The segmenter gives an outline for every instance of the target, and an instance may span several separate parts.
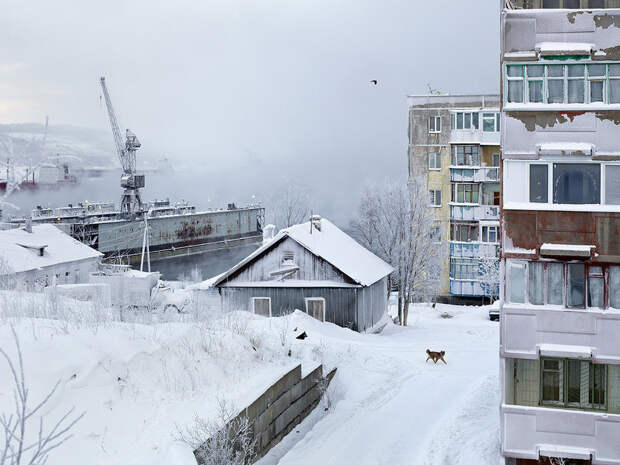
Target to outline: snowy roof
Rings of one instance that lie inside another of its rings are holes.
[[[596,247],[593,245],[585,245],[563,244],[543,243],[540,248],[540,255],[563,256],[586,257],[591,257],[592,250]]]
[[[23,229],[0,230],[0,258],[6,262],[10,272],[16,273],[55,265],[70,262],[99,257],[103,254],[78,241],[51,224],[32,225],[32,234]],[[42,249],[44,254],[39,255]]]
[[[295,287],[304,288],[351,288],[360,287],[360,285],[345,283],[336,281],[322,280],[299,280],[288,279],[284,280],[255,281],[249,282],[232,282],[227,284],[223,284],[224,287],[290,287],[297,288]]]
[[[376,282],[394,271],[391,266],[361,245],[324,217],[321,221],[321,231],[310,227],[310,222],[295,225],[280,231],[274,238],[219,277],[213,285],[218,285],[235,272],[287,237],[295,241],[312,253],[328,262],[357,283],[364,286],[368,286]]]
[[[592,358],[592,347],[588,346],[553,344],[543,343],[537,345],[541,356],[561,357],[565,357],[583,359],[588,359]]]
[[[591,155],[595,152],[595,147],[592,143],[578,142],[547,142],[538,144],[538,150],[540,154],[555,155],[569,155],[573,154],[586,155]]]
[[[590,55],[595,45],[591,43],[556,42],[542,42],[536,44],[535,49],[539,51],[541,55]]]

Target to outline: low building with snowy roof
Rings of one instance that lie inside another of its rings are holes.
[[[89,275],[97,270],[101,258],[103,254],[76,240],[53,225],[49,224],[38,224],[14,229],[0,230],[0,275],[11,280],[19,289],[38,290],[53,284],[77,284],[89,282]]]
[[[394,269],[326,219],[314,216],[311,221],[281,230],[274,238],[229,270],[217,277],[213,285],[221,295],[224,310],[245,310],[266,316],[280,316],[296,309],[304,311],[315,318],[359,331],[365,331],[376,325],[387,313],[387,278]]]

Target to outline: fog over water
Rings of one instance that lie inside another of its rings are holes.
[[[112,0],[104,3],[80,2],[71,0],[14,2],[0,0],[3,45],[0,49],[0,123],[41,122],[49,114],[51,125],[65,123],[109,132],[107,115],[100,99],[98,77],[105,74],[121,127],[130,127],[143,142],[138,157],[169,157],[177,169],[172,175],[147,177],[146,198],[160,197],[185,198],[207,208],[209,199],[223,206],[231,199],[243,202],[271,197],[282,184],[291,183],[308,186],[314,209],[340,223],[347,223],[357,205],[357,196],[364,183],[389,178],[406,180],[407,120],[406,94],[427,93],[427,83],[445,93],[496,92],[498,88],[499,4],[497,0],[460,1],[362,0],[222,0],[161,2]],[[83,198],[116,200],[121,196],[117,179],[109,183],[85,182],[74,190],[35,197],[31,203],[65,203]],[[25,206],[28,202],[21,197],[14,201]],[[108,152],[113,156],[112,136]]]

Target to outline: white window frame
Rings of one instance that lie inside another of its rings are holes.
[[[433,151],[429,152],[429,170],[434,171],[439,171],[442,169],[441,162],[442,162],[441,158],[441,150],[437,151]],[[439,161],[439,167],[437,167],[437,161]]]
[[[439,208],[442,206],[441,199],[442,195],[441,193],[441,189],[429,189],[429,200],[430,206],[435,208]],[[439,203],[437,203],[437,192],[439,192]]]
[[[308,303],[310,301],[322,301],[323,303],[323,320],[321,321],[325,322],[326,313],[327,313],[326,301],[324,297],[307,297],[304,299],[305,303],[305,310],[307,315],[310,316],[309,314]]]
[[[269,302],[269,317],[272,317],[272,306],[271,297],[263,296],[264,297],[258,296],[254,297],[251,297],[251,305],[252,313],[255,314],[255,300],[262,299],[267,299]]]
[[[429,133],[441,133],[442,125],[441,116],[429,116]],[[431,122],[432,120],[434,124],[433,123],[433,128],[431,128]]]

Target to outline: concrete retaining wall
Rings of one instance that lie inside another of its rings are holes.
[[[263,456],[304,419],[305,419],[318,404],[322,394],[322,387],[326,388],[336,372],[335,368],[323,378],[322,365],[320,365],[302,379],[301,372],[301,365],[298,365],[278,380],[250,405],[241,411],[239,415],[234,421],[243,416],[247,417],[252,425],[254,438],[256,442],[255,448],[256,460]],[[194,452],[198,464],[202,463],[195,451]]]

